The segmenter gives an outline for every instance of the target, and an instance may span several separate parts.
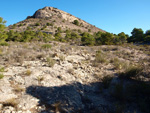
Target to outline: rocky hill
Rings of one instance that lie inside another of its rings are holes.
[[[13,25],[10,25],[9,28],[10,29],[17,31],[25,31],[26,29],[30,29],[35,31],[39,31],[40,30],[44,32],[54,33],[52,34],[54,34],[58,27],[61,27],[62,30],[66,30],[71,29],[69,30],[77,31],[79,30],[83,32],[92,32],[90,33],[99,32],[97,31],[105,32],[105,31],[98,28],[76,17],[68,13],[63,11],[56,8],[50,7],[45,7],[42,9],[40,9],[35,12],[33,16],[28,16],[27,19],[24,20]],[[74,22],[76,21],[77,23]]]
[[[17,31],[15,36],[13,31],[8,31],[9,40],[0,43],[0,113],[150,113],[150,70],[150,45],[137,45],[126,43],[119,45],[107,45],[93,46],[79,45],[59,42],[55,40],[50,40],[46,41],[40,40],[28,41],[17,41],[19,37],[24,39],[33,38],[31,33],[38,34],[39,38],[41,38],[39,34],[45,34],[41,37],[44,39],[45,35],[57,34],[58,29],[60,34],[65,33],[64,31],[69,29],[75,32],[82,32],[86,31],[89,36],[96,31],[106,32],[91,25],[84,21],[56,8],[46,7],[35,12],[33,16],[30,16],[25,20],[8,27],[10,29]],[[108,33],[102,33],[110,36],[112,35]],[[31,32],[35,30],[40,32]],[[26,34],[25,36],[19,34]],[[68,41],[73,41],[72,39]],[[89,40],[90,43],[92,40]],[[12,40],[16,38],[16,40]],[[46,32],[48,33],[41,33]]]

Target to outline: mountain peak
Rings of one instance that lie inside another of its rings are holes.
[[[81,30],[82,32],[86,32],[90,31],[91,33],[98,32],[98,31],[105,32],[105,31],[98,28],[88,23],[83,20],[72,15],[66,12],[53,7],[45,7],[43,8],[38,10],[32,15],[34,16],[28,16],[27,19],[16,24],[19,28],[19,30],[16,26],[14,30],[19,31],[23,31],[30,27],[32,30],[36,31],[40,29],[43,31],[50,32],[56,33],[55,32],[59,26],[60,27],[64,30],[70,29],[71,30]],[[78,21],[78,25],[75,25],[74,22],[75,20]],[[47,26],[47,25],[48,22],[51,26]],[[38,22],[39,26],[36,26],[36,25]],[[9,28],[13,28],[11,25]],[[43,29],[46,25],[46,29]]]

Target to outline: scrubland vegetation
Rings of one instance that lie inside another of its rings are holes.
[[[25,31],[21,32],[13,31],[14,30],[5,31],[5,21],[2,19],[4,18],[0,18],[1,28],[0,29],[0,45],[6,45],[8,44],[4,42],[12,41],[23,42],[40,41],[47,42],[51,41],[70,42],[79,45],[86,45],[90,46],[97,45],[95,46],[104,45],[120,45],[126,43],[140,43],[149,44],[150,42],[150,30],[148,30],[144,33],[142,29],[134,28],[132,32],[130,33],[133,35],[129,36],[123,32],[120,33],[116,35],[117,34],[114,34],[106,32],[100,32],[91,33],[89,29],[88,31],[90,32],[83,32],[80,30],[76,31],[70,30],[69,29],[64,31],[60,28],[62,27],[58,27],[54,35],[43,32],[40,30],[36,31],[32,31],[32,29],[28,27],[27,28]],[[78,25],[79,22],[76,19],[73,24]],[[45,28],[51,25],[50,23],[46,23]],[[35,26],[39,26],[41,24],[37,23],[36,22]],[[63,35],[62,37],[62,34],[65,34],[65,36]]]

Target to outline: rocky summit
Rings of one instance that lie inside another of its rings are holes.
[[[9,29],[17,31],[24,31],[28,28],[30,27],[31,29],[35,31],[39,31],[41,28],[43,32],[48,32],[55,33],[55,32],[59,26],[60,28],[61,26],[62,30],[81,30],[82,32],[86,32],[90,31],[91,33],[98,32],[98,31],[105,32],[105,31],[96,27],[95,26],[88,23],[83,20],[76,17],[68,13],[53,7],[45,7],[42,9],[40,9],[36,11],[33,15],[34,16],[28,16],[27,19],[24,20],[13,25],[11,25],[10,24]],[[74,23],[75,21],[79,23]],[[45,29],[42,29],[43,28]]]

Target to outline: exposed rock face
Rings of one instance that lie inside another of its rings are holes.
[[[50,7],[46,7],[42,9],[39,9],[38,12],[37,10],[33,16],[35,18],[50,18],[54,16],[57,16],[66,20],[70,22],[73,22],[75,20],[81,21],[83,24],[87,24],[87,23],[80,19],[68,13],[63,11],[56,8]]]
[[[53,8],[51,7],[46,7],[43,9],[41,9],[35,12],[36,13],[32,16],[35,18],[41,18],[52,17],[54,12],[53,13]]]

